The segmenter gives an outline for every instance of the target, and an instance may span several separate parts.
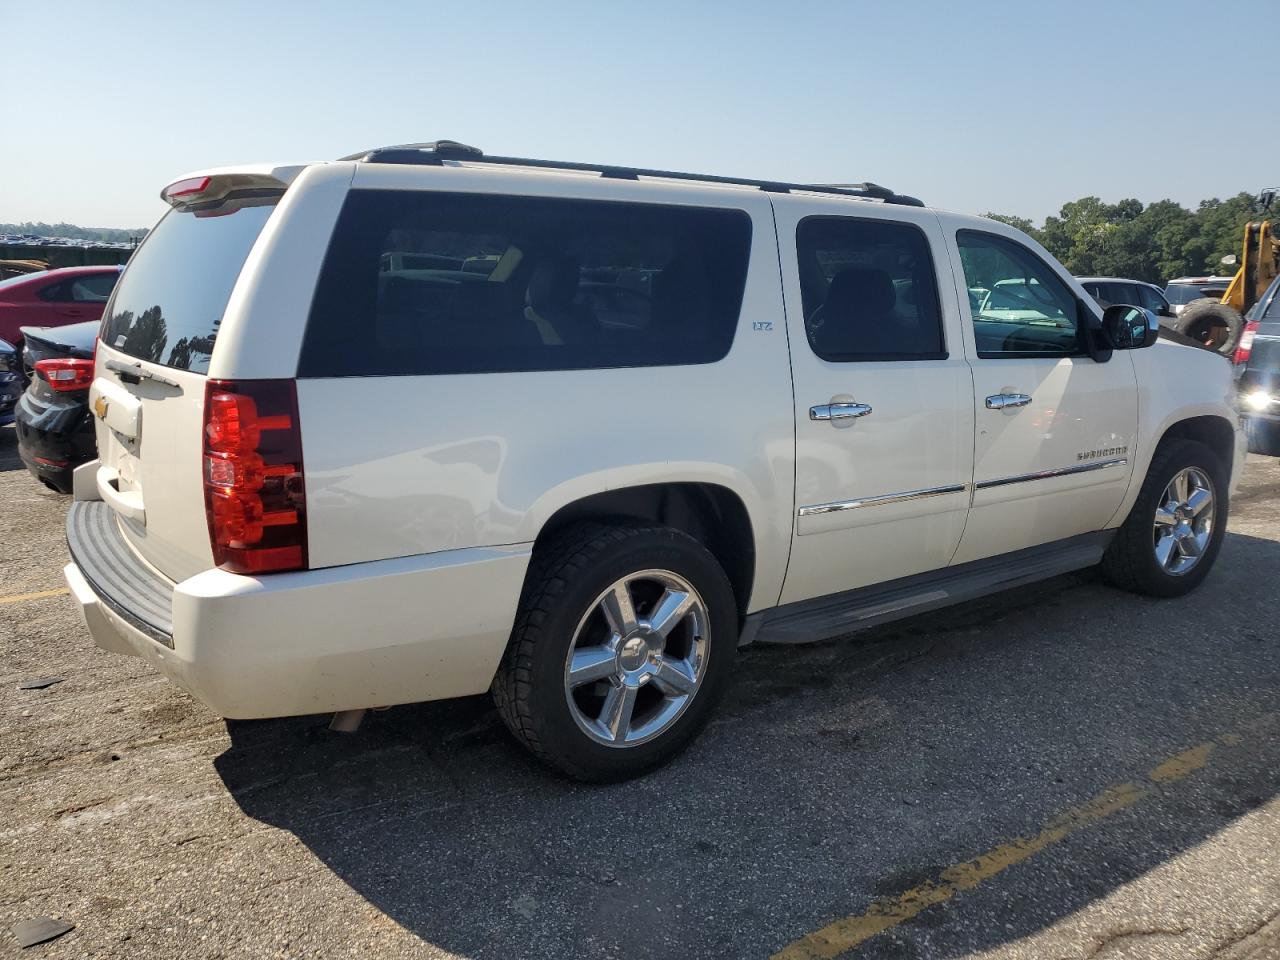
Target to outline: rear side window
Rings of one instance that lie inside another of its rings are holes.
[[[942,359],[946,357],[941,328],[941,312],[933,262],[926,236],[913,225],[885,221],[839,217],[813,217],[802,220],[797,229],[797,247],[806,333],[814,354],[827,361]]]
[[[119,277],[118,270],[107,274],[97,274],[74,277],[48,286],[39,291],[38,296],[43,300],[51,302],[75,302],[106,303]]]
[[[272,196],[200,211],[171,210],[151,232],[133,257],[116,287],[100,337],[105,344],[140,359],[199,373],[207,372],[221,320],[234,286],[251,249],[278,199]]]
[[[731,346],[741,306],[750,246],[751,220],[744,211],[575,200],[393,191],[352,191],[343,207],[318,283],[301,356],[299,377],[414,375],[563,370],[710,363],[723,358]]]

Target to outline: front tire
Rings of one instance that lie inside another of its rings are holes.
[[[1160,444],[1134,506],[1103,557],[1102,573],[1113,585],[1133,592],[1162,597],[1181,596],[1196,588],[1211,570],[1225,535],[1228,513],[1226,468],[1209,447],[1191,440],[1177,439]]]
[[[576,779],[598,782],[622,780],[650,771],[676,756],[705,723],[727,686],[737,645],[738,610],[732,587],[716,559],[697,541],[674,529],[621,522],[616,524],[588,523],[576,525],[535,550],[515,627],[492,687],[497,709],[510,730],[536,757]]]

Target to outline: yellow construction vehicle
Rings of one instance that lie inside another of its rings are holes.
[[[1264,293],[1272,281],[1280,272],[1280,239],[1272,230],[1279,224],[1269,219],[1259,219],[1246,224],[1243,234],[1242,252],[1239,258],[1233,255],[1222,259],[1225,265],[1238,267],[1228,288],[1219,301],[1207,298],[1193,301],[1184,308],[1172,325],[1175,329],[1211,349],[1228,356],[1234,352],[1244,326],[1244,316]],[[1278,188],[1270,188],[1259,193],[1256,209],[1260,216],[1268,214],[1277,197]]]

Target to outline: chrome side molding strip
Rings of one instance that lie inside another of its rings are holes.
[[[1074,466],[1053,469],[989,480],[980,481],[975,484],[976,489],[984,489],[1025,482],[1083,473],[1119,466],[1127,465],[1127,458],[1121,457],[1079,464]]]
[[[966,492],[968,484],[961,483],[917,490],[800,507],[797,512],[799,517],[815,516],[873,506],[923,499],[943,495]]]

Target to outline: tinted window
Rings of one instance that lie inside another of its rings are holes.
[[[1169,283],[1166,287],[1164,293],[1171,303],[1180,305],[1188,303],[1207,295],[1201,285]]]
[[[67,302],[71,300],[70,285],[70,281],[61,281],[44,287],[38,291],[38,297],[44,301],[53,302]]]
[[[103,325],[102,342],[134,357],[203,374],[208,368],[219,324],[233,288],[255,239],[274,209],[275,198],[228,204],[199,212],[171,210],[148,235],[120,279]]]
[[[801,221],[796,235],[806,333],[814,353],[828,361],[939,359],[945,357],[935,272],[926,236],[915,226],[891,222],[838,217],[813,217]]]
[[[63,302],[75,302],[106,303],[120,275],[118,271],[114,271],[109,274],[99,274],[74,277],[48,287],[40,292],[40,297],[48,301]]]
[[[1104,284],[1104,299],[1110,304],[1119,304],[1135,306],[1141,306],[1140,285],[1122,282],[1113,281]]]
[[[1071,355],[1079,352],[1076,299],[1070,289],[1042,259],[1020,244],[1007,238],[975,231],[959,231],[957,239],[968,290],[978,356],[985,358],[1034,355],[1045,356]]]
[[[1135,284],[1134,288],[1138,298],[1137,305],[1160,314],[1168,310],[1168,304],[1163,295],[1152,288],[1142,284]]]
[[[314,299],[298,375],[312,377],[443,374],[579,369],[705,363],[722,359],[733,341],[746,277],[751,228],[750,217],[743,211],[553,199],[384,191],[353,191],[347,198],[328,251]]]

